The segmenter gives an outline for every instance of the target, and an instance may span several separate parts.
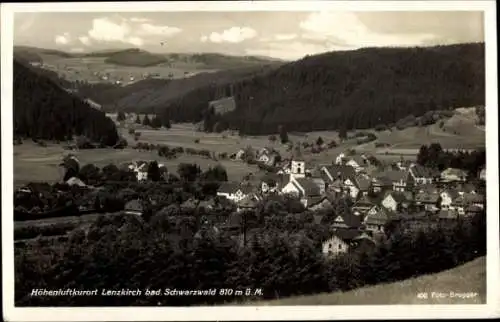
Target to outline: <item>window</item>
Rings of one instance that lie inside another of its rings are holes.
[[[339,244],[338,247],[339,250],[342,250],[342,244]]]

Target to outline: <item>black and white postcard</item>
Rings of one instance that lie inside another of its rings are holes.
[[[388,319],[499,317],[498,94],[495,1],[298,1],[168,2],[10,3],[1,5],[2,77],[2,161],[3,310],[6,321],[122,321]]]

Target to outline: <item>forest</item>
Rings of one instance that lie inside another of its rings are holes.
[[[14,116],[14,137],[64,141],[72,139],[75,135],[84,136],[90,140],[106,146],[112,146],[116,144],[119,138],[114,122],[101,111],[94,109],[77,97],[69,93],[44,74],[35,71],[19,62],[14,61],[14,80],[13,84],[14,90],[13,112]]]
[[[372,128],[382,124],[392,124],[410,115],[416,117],[423,116],[427,111],[448,110],[459,107],[484,105],[485,89],[484,43],[475,43],[424,48],[366,48],[353,51],[333,52],[308,57],[248,78],[225,83],[218,86],[208,86],[200,87],[166,104],[157,105],[155,109],[164,109],[164,118],[177,122],[200,122],[207,114],[208,102],[216,97],[221,88],[226,89],[230,86],[234,89],[237,107],[235,111],[217,117],[217,122],[246,134],[262,134],[277,133],[280,125],[291,131],[337,130],[343,127],[350,129],[361,129]]]

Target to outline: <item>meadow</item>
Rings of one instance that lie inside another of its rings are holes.
[[[105,61],[106,57],[62,57],[57,55],[41,54],[46,68],[55,71],[61,76],[69,81],[73,81],[102,82],[98,75],[110,74],[109,80],[121,80],[123,84],[131,84],[130,77],[134,77],[134,81],[141,80],[143,74],[155,74],[157,78],[171,79],[182,78],[205,72],[214,72],[218,69],[210,69],[204,68],[202,64],[188,63],[180,63],[170,64],[166,63],[148,67],[121,66],[110,64]]]
[[[418,304],[422,305],[465,304],[486,304],[486,257],[480,257],[458,267],[438,273],[426,275],[398,282],[365,287],[345,292],[326,293],[308,296],[299,296],[269,301],[249,302],[244,305],[284,306],[301,305],[407,305]],[[469,298],[445,297],[432,296],[432,292],[449,294],[449,292],[462,293],[477,293],[477,295]],[[428,299],[420,298],[416,295],[422,292],[428,292]]]
[[[139,140],[136,142],[126,127],[119,127],[119,132],[129,141],[129,147],[123,150],[103,149],[72,151],[83,164],[92,163],[100,167],[113,163],[118,164],[135,160],[156,160],[166,165],[168,169],[176,171],[178,163],[197,163],[204,169],[219,163],[226,168],[230,180],[239,181],[249,173],[258,174],[258,167],[240,161],[226,160],[214,160],[198,156],[181,154],[173,160],[158,156],[157,151],[141,151],[130,148],[139,142],[143,142],[203,150],[208,150],[217,154],[223,153],[232,154],[248,146],[257,149],[268,147],[274,148],[285,158],[291,157],[291,153],[286,146],[277,141],[271,142],[268,136],[240,136],[235,133],[207,133],[196,131],[194,124],[173,124],[171,129],[152,129],[133,124],[137,131],[141,133]],[[457,109],[455,115],[444,121],[442,125],[436,124],[423,127],[412,127],[401,130],[394,129],[377,132],[370,130],[377,135],[378,139],[369,143],[358,145],[356,139],[340,140],[337,131],[323,131],[304,133],[289,133],[289,138],[293,143],[306,142],[313,144],[320,136],[326,144],[333,140],[340,144],[336,147],[314,154],[307,150],[303,150],[303,156],[310,166],[321,164],[330,164],[341,153],[353,148],[357,153],[364,153],[373,155],[383,162],[391,162],[399,160],[402,155],[405,159],[414,160],[421,145],[439,142],[444,149],[472,149],[485,146],[485,134],[484,127],[475,125],[475,120],[469,109]],[[16,186],[33,181],[55,182],[61,179],[64,171],[58,166],[64,156],[70,152],[63,149],[61,145],[49,143],[47,147],[41,147],[27,140],[23,145],[14,146],[14,177]],[[385,143],[387,147],[377,147],[376,143]],[[116,119],[116,115],[109,115],[112,119]],[[355,133],[350,132],[349,137]]]

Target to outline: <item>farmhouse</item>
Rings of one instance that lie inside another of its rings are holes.
[[[446,190],[445,190],[440,193],[441,200],[440,205],[441,210],[446,210],[450,209],[455,210],[452,206],[453,201],[457,198],[459,197],[459,193],[457,191],[450,189]]]
[[[379,175],[377,178],[385,177],[386,179],[392,183],[392,190],[396,191],[401,192],[407,191],[412,189],[414,184],[413,177],[408,172],[399,170],[388,170]]]
[[[386,208],[392,211],[398,211],[404,209],[408,209],[408,208],[413,200],[411,193],[407,193],[395,191],[388,191],[382,201],[382,205]]]
[[[453,168],[449,168],[441,172],[441,180],[444,182],[462,182],[466,181],[467,176],[466,172],[460,169]]]
[[[252,191],[252,187],[248,185],[241,185],[240,183],[232,182],[223,182],[220,186],[217,192],[217,196],[224,197],[231,201],[238,202],[244,198]]]
[[[348,192],[352,199],[353,198],[357,198],[359,194],[363,195],[367,195],[369,191],[371,186],[371,181],[370,179],[367,175],[359,174],[352,178],[346,178],[344,182],[344,187]]]
[[[412,164],[409,169],[409,172],[413,179],[416,185],[421,185],[432,184],[435,175],[431,169],[427,168],[417,164]]]
[[[415,204],[426,211],[434,212],[440,209],[438,207],[438,203],[440,196],[440,195],[437,191],[429,192],[425,191],[419,192],[416,194],[415,199]]]
[[[361,234],[359,231],[347,229],[339,229],[333,232],[332,236],[322,243],[322,252],[325,257],[333,258],[341,254],[347,253],[352,245],[353,240]]]
[[[208,108],[213,110],[215,114],[224,114],[228,112],[232,111],[236,109],[236,102],[233,96],[229,96],[231,97],[226,97],[216,100],[210,101],[208,105]]]
[[[356,230],[360,228],[362,223],[362,219],[358,216],[355,215],[350,212],[344,212],[337,215],[332,224],[332,228],[336,229],[340,228],[345,229],[347,228]]]
[[[354,215],[358,216],[362,215],[363,216],[367,214],[370,209],[374,208],[376,205],[376,203],[366,196],[362,196],[351,208]]]
[[[365,156],[363,155],[354,155],[356,156],[349,157],[346,162],[345,164],[354,168],[356,172],[360,172],[360,171],[364,170],[365,166],[366,166],[369,164]]]
[[[375,233],[380,233],[385,232],[385,225],[392,221],[397,220],[396,214],[392,211],[388,209],[380,207],[377,212],[373,213],[369,213],[364,219],[363,223],[366,230]]]
[[[285,175],[276,174],[270,173],[268,173],[262,177],[260,187],[262,193],[269,193],[278,192],[284,185],[287,179],[286,179]]]
[[[322,177],[324,178],[327,183],[332,183],[339,179],[344,181],[348,178],[354,178],[356,175],[356,171],[352,166],[346,165],[340,165],[336,164],[334,165],[324,166],[320,169],[322,173]]]

